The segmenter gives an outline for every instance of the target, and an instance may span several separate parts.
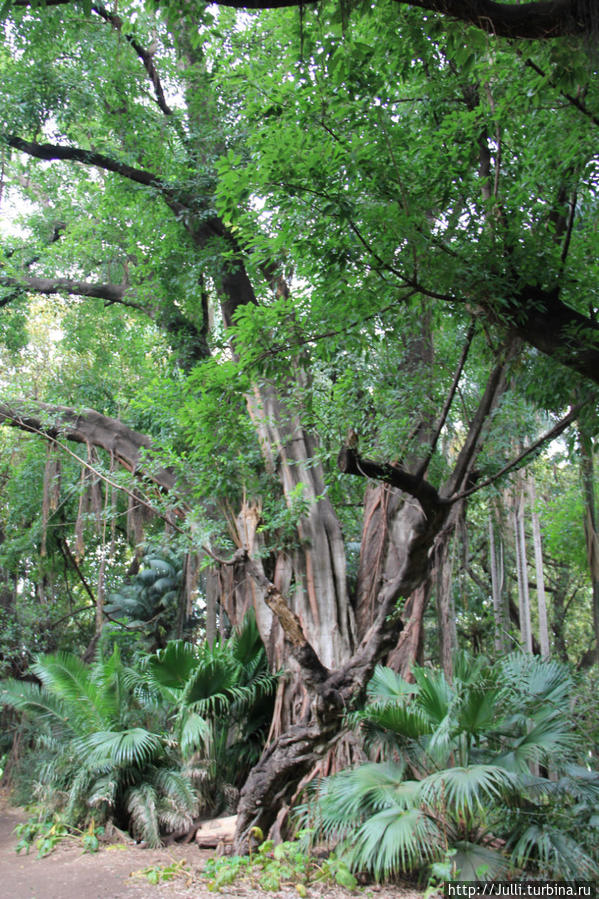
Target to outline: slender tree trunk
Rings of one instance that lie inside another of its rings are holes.
[[[581,474],[585,512],[584,522],[586,539],[587,557],[591,577],[592,597],[592,610],[595,644],[596,660],[599,660],[599,534],[597,523],[595,496],[595,482],[593,448],[593,441],[581,422],[579,422],[579,436],[581,467]]]
[[[559,659],[565,663],[569,662],[566,644],[565,635],[566,597],[568,586],[568,574],[566,565],[562,564],[558,569],[557,581],[554,585],[554,589],[552,599],[552,621],[551,626],[555,651]]]
[[[445,527],[437,542],[435,556],[435,591],[438,629],[440,664],[448,680],[451,681],[453,676],[453,654],[457,647],[457,634],[455,618],[455,608],[453,596],[453,582],[452,578],[456,537],[455,512],[450,526]]]
[[[547,614],[547,607],[545,587],[540,522],[535,506],[536,500],[534,480],[532,476],[529,480],[529,493],[530,497],[533,541],[535,561],[539,625],[539,639],[542,658],[547,659],[550,655],[549,636]]]
[[[514,512],[514,521],[516,556],[521,634],[523,646],[526,652],[532,653],[532,636],[526,550],[524,519],[524,496],[522,492],[517,500]]]
[[[500,657],[505,651],[505,637],[507,629],[504,612],[503,591],[504,577],[503,554],[503,543],[499,540],[499,555],[496,550],[495,534],[492,514],[489,518],[489,556],[492,590],[492,596],[494,615],[495,637],[494,645],[496,655]]]

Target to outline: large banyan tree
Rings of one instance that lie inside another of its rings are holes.
[[[3,201],[14,222],[3,237],[0,312],[13,336],[42,298],[59,296],[86,321],[87,353],[126,355],[126,340],[146,340],[157,366],[92,410],[78,391],[76,378],[47,380],[43,396],[27,396],[5,380],[1,419],[69,451],[83,443],[82,466],[107,485],[124,487],[111,473],[121,466],[133,475],[125,490],[148,506],[166,505],[169,526],[185,533],[190,549],[210,565],[207,604],[235,624],[252,606],[273,669],[283,669],[269,743],[241,794],[237,838],[241,847],[252,825],[282,830],[288,808],[305,778],[351,759],[357,749],[342,727],[345,713],[359,701],[376,662],[384,658],[405,674],[421,652],[423,614],[434,591],[444,666],[450,667],[454,637],[445,577],[453,531],[466,514],[468,497],[522,463],[543,440],[559,435],[590,406],[599,378],[596,270],[596,136],[599,108],[593,58],[577,26],[560,25],[562,41],[511,46],[476,25],[532,7],[547,16],[567,4],[483,4],[473,28],[391,3],[352,9],[326,5],[254,15],[184,3],[155,11],[133,5],[17,4],[7,14],[1,59]],[[471,5],[442,3],[444,9],[472,24]],[[73,320],[65,316],[55,340],[72,341]],[[543,37],[546,33],[524,34],[514,18],[505,35]],[[537,411],[533,424],[520,418],[524,402]]]

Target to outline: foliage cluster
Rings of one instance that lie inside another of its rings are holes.
[[[189,828],[198,812],[215,813],[235,799],[236,791],[261,749],[272,708],[271,696],[276,680],[268,671],[254,620],[248,619],[244,628],[226,642],[197,648],[176,640],[160,651],[127,667],[116,646],[108,658],[101,654],[90,667],[68,653],[40,656],[31,669],[39,682],[9,680],[2,683],[0,702],[22,714],[21,743],[30,747],[20,761],[21,789],[36,798],[48,816],[58,811],[65,826],[83,827],[112,820],[149,845],[158,845],[165,834]]]
[[[59,813],[49,814],[47,809],[38,809],[37,815],[33,814],[25,821],[15,827],[15,833],[19,839],[16,848],[17,853],[24,850],[28,854],[33,844],[37,850],[37,857],[41,858],[51,853],[58,844],[66,840],[74,840],[81,845],[83,852],[96,852],[99,847],[99,838],[104,834],[104,826],[96,826],[93,818],[84,831],[71,824],[66,823],[63,817]]]
[[[246,856],[234,856],[209,859],[204,868],[203,876],[208,878],[208,890],[219,892],[231,884],[241,882],[270,891],[277,891],[288,885],[294,885],[300,896],[307,896],[307,886],[311,883],[335,883],[353,890],[357,885],[357,880],[350,871],[345,861],[332,854],[324,859],[317,859],[306,853],[305,841],[301,838],[294,841],[285,841],[277,845],[271,840],[262,840],[259,828],[255,828],[254,838],[260,840],[257,850]]]
[[[501,876],[522,869],[547,878],[595,877],[599,869],[597,850],[599,787],[599,772],[591,769],[574,730],[569,708],[573,685],[567,670],[557,662],[546,662],[520,654],[508,656],[492,666],[483,658],[461,653],[455,658],[454,680],[450,684],[439,669],[413,668],[414,683],[408,683],[390,669],[379,667],[369,686],[367,706],[353,718],[378,759],[322,780],[314,803],[304,809],[305,820],[315,822],[315,836],[340,843],[340,854],[354,870],[367,869],[380,879],[405,871],[422,871],[432,864],[442,862],[450,849],[453,875],[466,880]]]

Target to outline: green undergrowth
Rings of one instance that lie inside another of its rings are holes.
[[[74,841],[80,845],[83,852],[96,852],[99,847],[99,837],[104,833],[104,828],[95,824],[93,819],[87,828],[83,830],[67,824],[58,813],[48,817],[33,813],[23,822],[15,827],[15,833],[19,839],[15,849],[17,853],[24,851],[28,854],[34,846],[37,850],[37,858],[49,855],[61,842]]]
[[[226,891],[233,883],[275,892],[284,887],[294,887],[300,897],[309,896],[309,886],[319,884],[337,884],[351,890],[357,888],[357,880],[349,870],[345,862],[332,855],[325,859],[317,859],[307,854],[302,841],[290,841],[275,845],[272,840],[262,840],[258,848],[246,856],[215,857],[208,859],[201,873],[197,874],[184,859],[162,866],[154,865],[137,872],[137,876],[143,876],[153,885],[184,877],[188,885],[202,881],[210,892]]]
[[[202,874],[208,881],[207,886],[210,891],[218,892],[231,884],[240,882],[266,890],[278,891],[285,886],[294,886],[300,896],[307,896],[309,884],[336,884],[352,890],[357,886],[357,880],[350,871],[346,863],[332,854],[327,859],[317,859],[307,854],[302,841],[288,841],[277,845],[271,840],[261,841],[258,849],[245,856],[237,856],[212,858],[207,861]],[[261,838],[262,834],[257,834],[257,839]]]
[[[157,885],[161,883],[170,882],[179,878],[185,878],[187,887],[195,881],[194,872],[184,858],[180,860],[173,860],[170,864],[161,866],[157,865],[151,865],[135,873],[134,876],[142,876],[151,884]]]

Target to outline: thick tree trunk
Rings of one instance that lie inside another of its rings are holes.
[[[385,664],[400,674],[408,681],[413,682],[412,668],[415,662],[421,665],[423,646],[423,619],[432,592],[432,580],[429,576],[422,585],[413,591],[405,605],[402,615],[404,625],[395,648],[388,655]]]
[[[361,597],[368,597],[376,590],[370,626],[362,617],[362,639],[356,650],[334,669],[324,665],[317,648],[307,638],[302,619],[292,608],[294,596],[284,597],[274,584],[267,581],[260,566],[252,562],[246,550],[238,558],[261,590],[264,600],[278,618],[299,669],[310,701],[304,708],[304,719],[291,725],[269,745],[241,791],[234,851],[245,850],[251,827],[258,826],[265,835],[274,823],[281,803],[289,801],[301,779],[318,760],[322,759],[340,730],[345,709],[360,701],[375,664],[397,646],[397,636],[403,627],[402,614],[396,603],[401,597],[412,597],[412,611],[417,600],[422,611],[428,594],[424,587],[431,568],[431,554],[449,518],[456,514],[454,507],[470,482],[473,466],[483,442],[484,432],[491,412],[505,388],[505,365],[503,361],[493,371],[450,479],[441,494],[420,474],[415,475],[396,465],[381,465],[358,456],[355,447],[345,446],[339,456],[339,466],[343,472],[357,476],[377,476],[396,489],[386,498],[370,494],[367,507],[372,513],[365,521],[366,533],[375,533],[378,539],[362,559],[378,559],[369,579],[361,577]],[[386,532],[384,543],[372,528],[376,511],[385,509]],[[409,644],[413,650],[419,643],[419,633]],[[316,629],[317,636],[322,636],[322,630]]]

